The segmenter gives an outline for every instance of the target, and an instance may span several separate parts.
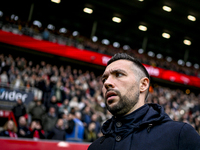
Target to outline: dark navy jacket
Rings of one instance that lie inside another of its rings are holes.
[[[88,150],[200,150],[200,136],[192,126],[186,123],[173,121],[169,117],[164,111],[164,110],[160,105],[154,104],[146,104],[132,113],[120,118],[113,117],[105,122],[102,127],[102,133],[105,135],[95,141],[89,146]]]

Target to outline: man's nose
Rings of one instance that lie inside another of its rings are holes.
[[[104,83],[104,85],[106,89],[113,88],[114,86],[113,81],[111,77],[108,77]]]

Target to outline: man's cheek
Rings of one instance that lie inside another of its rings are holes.
[[[105,98],[105,94],[106,92],[105,88],[102,88],[103,97]]]

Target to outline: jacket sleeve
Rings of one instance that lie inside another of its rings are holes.
[[[186,123],[182,126],[181,132],[180,130],[179,141],[179,150],[200,150],[200,136],[194,128],[190,125]]]

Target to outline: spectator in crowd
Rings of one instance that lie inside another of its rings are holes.
[[[48,42],[50,34],[47,28],[46,27],[42,33],[42,36],[43,40],[47,40]]]
[[[16,120],[18,121],[20,117],[25,115],[26,113],[26,108],[22,101],[22,99],[18,99],[16,105],[14,105],[14,108],[13,106],[12,111],[14,115]],[[18,122],[17,123],[18,125]]]
[[[84,127],[88,127],[88,126],[91,121],[91,116],[92,114],[90,106],[86,106],[83,110],[82,115],[82,119],[81,119],[84,125]]]
[[[11,84],[14,89],[24,88],[22,87],[24,87],[24,83],[22,79],[21,80],[21,76],[22,75],[18,74],[16,79],[14,80],[13,81]]]
[[[69,105],[69,100],[67,99],[65,99],[61,106],[59,108],[59,114],[63,114],[63,113],[67,115],[71,110],[71,107]]]
[[[33,106],[30,110],[29,114],[31,115],[32,120],[38,120],[42,121],[42,118],[46,111],[46,109],[42,103],[41,100],[36,99],[35,104],[36,102],[35,106]]]
[[[3,71],[3,72],[0,76],[0,80],[2,84],[8,84],[8,80],[9,82],[8,77],[8,76],[6,72],[7,71]]]
[[[71,115],[75,112],[73,112],[73,108],[72,108],[68,115],[64,114],[62,115],[63,123],[64,121],[64,126],[66,130],[66,134],[71,134],[75,126],[75,121],[73,119],[73,115]]]
[[[21,57],[17,57],[16,60],[17,63],[16,66],[19,70],[19,71],[23,71],[25,69],[26,65],[26,61],[24,57],[19,58]]]
[[[55,109],[56,116],[57,114],[58,116],[59,108],[57,103],[57,99],[55,95],[52,95],[49,102],[48,101],[47,108],[47,112],[48,112],[50,107],[54,107]]]
[[[66,97],[65,94],[65,93],[62,86],[62,82],[61,81],[57,81],[55,86],[52,88],[51,95],[55,95],[56,96],[57,102],[62,103]]]
[[[74,97],[72,97],[71,101],[70,99],[69,105],[70,107],[76,109],[74,110],[78,110],[79,106],[78,99],[75,95]]]
[[[56,125],[49,133],[47,137],[49,139],[56,140],[65,141],[66,139],[66,133],[64,125],[63,119],[59,118],[57,121]]]
[[[100,132],[101,128],[101,123],[99,122],[97,113],[95,113],[91,115],[91,123],[92,121],[95,125],[95,128],[94,130],[98,135],[101,131]]]
[[[11,55],[7,56],[9,57],[6,57],[4,61],[3,60],[2,68],[1,72],[4,72],[4,70],[7,74],[12,64],[12,62],[13,60]]]
[[[29,104],[27,106],[27,112],[30,113],[30,109],[31,110],[35,107],[38,100],[38,97],[36,96],[34,96],[33,100],[29,102]]]
[[[48,100],[50,100],[51,96],[51,85],[49,79],[47,79],[43,82],[45,82],[43,92],[43,97],[44,105],[46,108],[48,104]]]
[[[17,134],[19,138],[28,138],[31,132],[30,131],[27,125],[27,122],[25,117],[23,116],[20,117],[18,122],[19,122]]]
[[[56,124],[56,123],[58,119],[58,117],[56,113],[55,107],[51,106],[49,109],[49,110],[43,117],[42,122],[44,130],[47,136],[49,133],[50,131],[51,133],[51,131]]]
[[[16,78],[16,71],[14,67],[15,66],[11,66],[8,72],[9,82],[7,83],[12,83]]]
[[[5,124],[3,128],[3,131],[0,132],[0,136],[9,137],[14,138],[18,138],[17,133],[17,127],[14,122],[13,120],[8,120]]]
[[[66,129],[66,139],[67,141],[76,142],[83,142],[84,136],[84,127],[82,121],[80,120],[81,118],[81,113],[79,112],[71,112],[69,115],[69,123],[71,122],[70,126]],[[73,128],[72,126],[73,124]]]
[[[54,66],[52,69],[53,70],[53,74],[50,78],[51,83],[54,85],[56,85],[56,83],[59,79],[59,73],[57,69],[58,68]]]
[[[98,137],[97,136],[97,132],[95,131],[96,125],[94,122],[93,122],[89,123],[89,124],[87,128],[85,128],[84,137],[84,141],[87,142],[94,142]]]
[[[31,125],[30,123],[30,128],[29,129],[31,133],[30,134],[28,137],[34,139],[34,140],[45,139],[46,137],[45,138],[45,133],[42,127],[41,122],[40,120],[32,120]]]

